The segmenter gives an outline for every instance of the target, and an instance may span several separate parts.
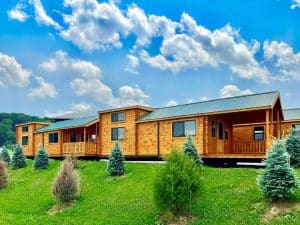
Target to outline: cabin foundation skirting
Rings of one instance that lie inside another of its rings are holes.
[[[174,148],[182,149],[187,136],[191,135],[199,153],[205,159],[263,159],[271,148],[273,141],[284,137],[289,134],[292,128],[300,129],[300,109],[283,110],[281,103],[279,92],[269,92],[214,100],[157,109],[143,106],[133,106],[100,111],[94,116],[64,120],[52,123],[30,122],[16,125],[16,143],[22,145],[26,157],[34,157],[42,145],[50,157],[64,157],[70,155],[89,158],[97,157],[104,158],[108,157],[116,142],[120,144],[124,155],[128,158],[161,158],[167,155]]]

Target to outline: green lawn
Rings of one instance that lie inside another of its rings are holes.
[[[128,172],[126,177],[111,180],[106,178],[106,162],[81,161],[79,171],[81,179],[81,193],[72,207],[65,210],[53,216],[48,216],[47,211],[56,203],[51,193],[51,184],[59,166],[59,161],[52,161],[49,170],[39,171],[34,171],[31,161],[25,169],[9,171],[11,177],[9,186],[0,192],[0,224],[97,224],[136,225],[153,224],[158,220],[160,213],[153,202],[153,181],[157,168],[162,165],[154,164],[134,164],[130,163],[126,165]],[[259,170],[246,168],[214,168],[204,167],[202,173],[202,190],[197,200],[193,205],[193,212],[196,218],[192,224],[261,224],[261,214],[269,207],[263,200],[256,186],[256,177]],[[274,220],[272,224],[300,224],[300,211],[295,211],[282,216],[281,219]],[[295,198],[300,200],[300,191]]]

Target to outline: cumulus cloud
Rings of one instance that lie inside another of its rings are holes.
[[[52,73],[64,73],[72,75],[72,80],[70,83],[70,85],[73,90],[75,95],[80,96],[89,96],[98,101],[110,106],[115,107],[140,104],[141,105],[146,105],[145,101],[148,97],[137,85],[136,87],[126,86],[120,87],[117,96],[113,95],[112,89],[101,81],[101,69],[96,65],[88,61],[73,58],[69,56],[66,52],[62,51],[57,51],[53,57],[44,62],[40,64],[40,67],[47,72]]]
[[[300,0],[295,0],[291,1],[294,3],[291,5],[291,8],[292,10],[296,8],[300,8]]]
[[[12,85],[13,86],[23,87],[27,86],[30,82],[30,78],[32,74],[32,72],[23,68],[21,64],[18,63],[16,59],[12,56],[7,55],[0,52],[0,86]]]
[[[53,118],[61,116],[66,115],[73,113],[73,111],[69,110],[59,110],[54,112],[50,112],[46,110],[44,111],[45,117],[52,118]]]
[[[129,55],[131,54],[127,55],[128,62],[125,68],[125,70],[133,74],[137,74],[138,73],[137,70],[140,64],[139,62],[139,58],[133,55]]]
[[[33,5],[34,9],[35,19],[37,22],[37,23],[48,26],[53,26],[55,29],[60,30],[61,28],[61,26],[50,17],[46,12],[40,0],[29,0],[29,3]]]
[[[265,40],[263,50],[264,48],[264,55],[265,59],[274,63],[278,73],[276,78],[280,80],[300,80],[300,52],[294,53],[293,48],[288,45],[287,43],[283,42],[274,41],[270,42]]]
[[[31,90],[28,95],[29,97],[42,98],[53,98],[58,94],[53,84],[45,82],[43,78],[39,76],[34,77],[39,85],[39,87],[32,89]]]
[[[177,102],[175,100],[171,100],[167,102],[166,107],[175,106],[177,105]]]
[[[79,102],[81,103],[73,104],[71,108],[73,110],[71,111],[80,112],[89,112],[93,111],[95,107],[88,103],[84,102]]]
[[[225,85],[220,91],[220,97],[223,98],[237,96],[251,94],[253,94],[253,92],[248,89],[244,90],[240,90],[237,86],[233,85]]]
[[[210,98],[206,96],[202,96],[200,99],[200,101],[206,101],[210,100]]]
[[[9,18],[13,20],[16,20],[20,22],[25,22],[27,20],[28,16],[23,10],[25,6],[24,4],[18,3],[15,7],[7,12]]]

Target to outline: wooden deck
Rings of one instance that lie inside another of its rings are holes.
[[[265,159],[266,157],[266,155],[264,154],[207,154],[205,155],[201,155],[202,158],[216,158],[233,159]]]

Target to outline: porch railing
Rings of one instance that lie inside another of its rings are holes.
[[[233,145],[233,154],[264,154],[265,152],[265,141],[244,141],[242,142],[234,142]]]
[[[67,154],[84,155],[91,155],[96,154],[96,144],[93,142],[73,142],[71,143],[63,143],[63,154]]]

